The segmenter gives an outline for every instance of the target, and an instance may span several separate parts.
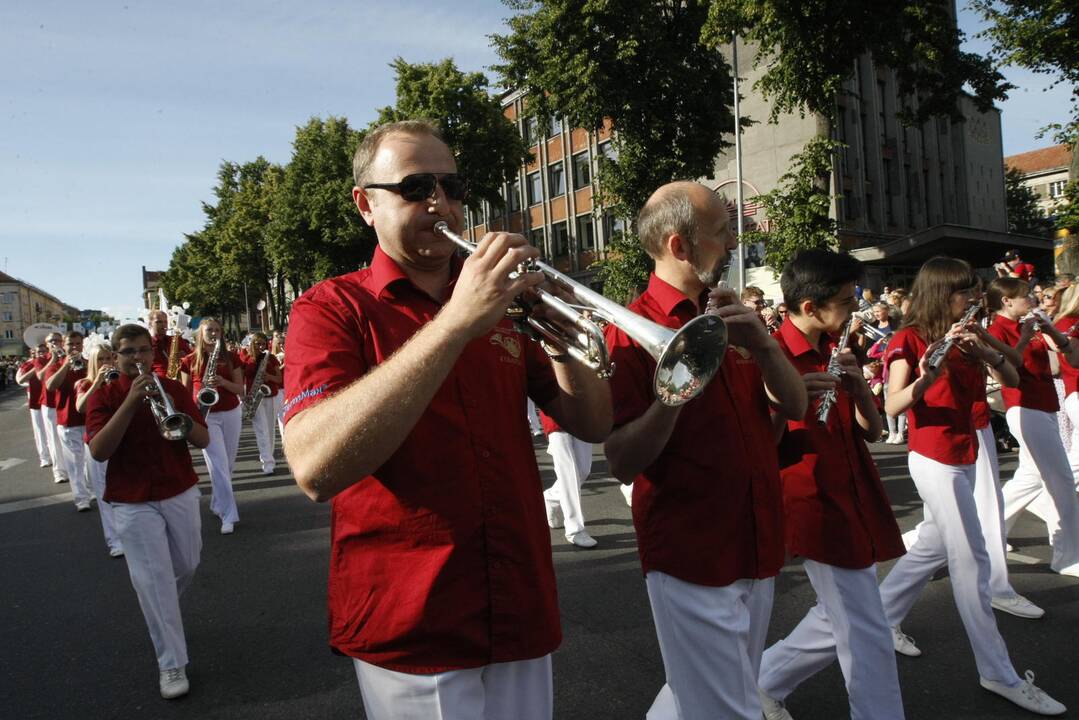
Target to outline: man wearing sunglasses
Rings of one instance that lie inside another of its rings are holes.
[[[439,220],[461,229],[466,188],[450,150],[430,123],[408,121],[378,127],[367,135],[354,156],[354,203],[379,240],[369,268],[318,283],[293,304],[286,347],[284,445],[298,484],[313,500],[334,500],[329,601],[331,647],[352,658],[368,718],[463,718],[506,717],[547,720],[552,716],[551,653],[561,641],[550,541],[539,476],[525,414],[528,397],[574,436],[600,443],[611,427],[610,389],[589,370],[564,356],[551,359],[504,318],[513,299],[544,281],[540,273],[513,273],[521,263],[539,255],[519,234],[489,233],[463,262],[452,242],[433,232]]]

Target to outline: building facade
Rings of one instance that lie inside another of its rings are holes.
[[[68,323],[68,327],[79,320],[80,312],[78,308],[65,304],[57,298],[31,284],[4,273],[0,273],[0,356],[23,356],[28,350],[23,342],[23,333],[30,326],[36,323],[49,323],[53,324]]]
[[[1058,206],[1063,200],[1064,189],[1069,180],[1069,170],[1072,160],[1071,148],[1067,145],[1062,144],[1005,157],[1004,161],[1008,168],[1013,168],[1022,173],[1024,184],[1037,194],[1039,208],[1048,217],[1053,217]]]

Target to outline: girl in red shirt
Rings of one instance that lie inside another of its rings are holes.
[[[123,546],[116,529],[112,505],[104,500],[108,460],[100,461],[94,459],[90,453],[88,443],[85,454],[88,477],[92,491],[97,499],[105,540],[111,557],[117,558],[124,555]],[[94,345],[84,353],[88,357],[87,376],[76,383],[76,409],[81,413],[85,413],[89,399],[98,390],[108,382],[106,378],[109,372],[115,372],[115,355],[107,342],[101,342]]]
[[[1069,463],[1073,474],[1079,479],[1079,369],[1074,368],[1061,357],[1059,363],[1060,378],[1063,383],[1063,409],[1071,425],[1070,444],[1068,451]],[[1055,318],[1054,326],[1074,341],[1079,330],[1079,285],[1074,285],[1062,293],[1062,298],[1059,311]]]
[[[982,687],[1038,714],[1060,714],[1066,708],[1015,672],[992,612],[987,582],[991,570],[973,493],[976,474],[977,438],[971,410],[984,391],[984,365],[1003,384],[1016,381],[1003,354],[989,348],[980,338],[978,323],[957,324],[976,298],[977,278],[969,264],[959,259],[936,257],[923,264],[914,282],[910,309],[888,348],[889,384],[886,408],[890,414],[909,413],[909,472],[924,503],[925,519],[915,543],[897,563],[881,585],[881,597],[889,623],[895,629],[897,650],[905,639],[898,628],[935,570],[946,561],[957,607],[973,649]],[[939,365],[929,362],[946,341],[952,343]]]

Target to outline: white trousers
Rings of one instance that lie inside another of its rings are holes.
[[[283,438],[284,434],[283,411],[283,390],[279,390],[271,399],[273,401],[274,415],[276,419],[279,435]]]
[[[1006,416],[1010,431],[1020,445],[1019,464],[1012,479],[1003,486],[1004,511],[1003,515],[1006,528],[1010,530],[1021,511],[1046,491],[1053,502],[1043,505],[1040,512],[1047,525],[1049,541],[1052,547],[1051,569],[1059,573],[1079,577],[1079,498],[1076,494],[1075,480],[1059,437],[1056,414],[1019,407],[1007,409]]]
[[[1073,476],[1079,479],[1079,393],[1072,393],[1064,399],[1063,407],[1071,423],[1072,431],[1070,447],[1068,451],[1068,457]]]
[[[565,533],[568,537],[585,529],[585,523],[581,503],[580,489],[591,470],[593,445],[562,431],[549,434],[547,452],[551,456],[556,478],[554,484],[544,492],[545,501],[551,506],[560,506],[563,514]]]
[[[199,562],[202,545],[198,487],[194,486],[181,494],[165,500],[142,503],[116,503],[113,508],[117,531],[123,546],[130,577],[151,636],[160,670],[184,667],[188,662],[187,649],[179,603],[180,596],[191,582]]]
[[[87,445],[85,452],[86,462],[86,470],[92,492],[98,501],[98,507],[106,543],[109,549],[124,549],[116,530],[113,506],[104,500],[106,484],[106,477],[108,461],[96,461],[91,456]]]
[[[1014,687],[1020,683],[998,630],[990,603],[989,585],[990,565],[973,496],[975,465],[946,465],[911,451],[908,456],[909,471],[925,507],[925,517],[917,541],[895,565],[880,587],[880,594],[889,626],[899,626],[935,571],[946,561],[957,608],[973,650],[980,677]]]
[[[85,428],[81,426],[72,427],[58,426],[57,431],[60,440],[64,463],[71,483],[71,488],[76,505],[91,502],[92,496],[87,481],[85,469],[85,446],[83,438]]]
[[[788,636],[764,651],[758,685],[768,697],[783,700],[800,684],[838,659],[848,692],[852,720],[903,720],[904,714],[891,631],[886,620],[877,585],[876,565],[861,569],[845,569],[806,559],[804,566],[819,601]]]
[[[52,459],[47,442],[47,427],[41,409],[36,409],[30,408],[30,415],[35,447],[41,464],[52,464]]]
[[[202,452],[211,479],[212,493],[210,508],[225,523],[235,523],[239,521],[238,511],[232,485],[232,475],[237,454],[242,421],[241,406],[222,412],[211,410],[206,418],[210,439],[209,445]]]
[[[46,441],[49,451],[54,478],[58,481],[69,479],[69,475],[65,466],[61,442],[58,431],[56,409],[42,405],[41,410],[45,424],[46,434]]]
[[[403,673],[379,667],[354,658],[353,660],[367,719],[373,720],[551,720],[553,712],[553,686],[550,654],[536,659],[492,664],[477,668],[422,675]]]
[[[271,472],[275,466],[274,452],[275,448],[275,437],[277,420],[274,400],[278,395],[262,399],[252,419],[252,424],[259,453],[259,458],[264,472]]]
[[[531,398],[528,398],[527,403],[527,416],[531,432],[533,435],[537,435],[543,432],[542,424],[535,405]]]
[[[758,693],[758,676],[773,602],[774,578],[759,580],[739,580],[727,586],[714,587],[692,584],[657,571],[650,571],[645,578],[666,675],[666,684],[660,691],[647,714],[647,720],[760,719],[761,711]]]

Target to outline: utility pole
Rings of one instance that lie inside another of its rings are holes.
[[[735,256],[732,260],[733,266],[733,279],[739,295],[745,286],[744,249],[742,243],[742,239],[744,228],[744,203],[740,111],[738,56],[737,34],[732,36],[732,65],[733,73],[735,140],[737,237],[738,245]]]

